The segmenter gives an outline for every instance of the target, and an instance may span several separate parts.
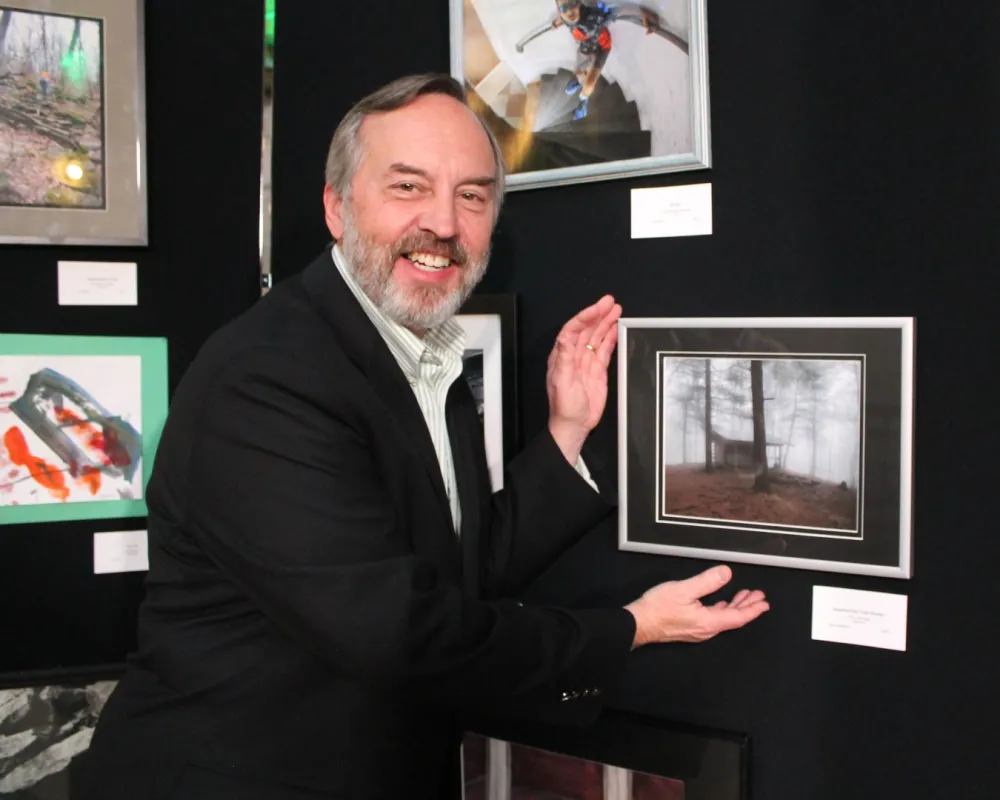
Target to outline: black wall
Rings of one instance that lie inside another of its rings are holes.
[[[646,648],[636,654],[612,703],[630,710],[746,732],[753,739],[753,796],[759,800],[1000,797],[1000,779],[994,763],[998,709],[995,670],[989,656],[997,619],[992,593],[1000,543],[992,507],[996,467],[979,455],[995,447],[995,289],[989,289],[998,260],[1000,18],[997,4],[843,0],[838,3],[710,2],[708,18],[714,168],[705,172],[512,193],[499,225],[495,261],[482,290],[517,292],[521,297],[523,413],[529,436],[545,424],[544,362],[560,323],[604,292],[614,292],[628,316],[913,315],[917,318],[915,573],[911,582],[735,565],[735,585],[765,588],[773,609],[761,622],[701,645]],[[276,52],[273,270],[278,280],[299,270],[328,240],[319,203],[326,146],[339,117],[366,92],[405,72],[448,69],[448,13],[446,0],[408,4],[372,0],[347,12],[342,5],[279,0]],[[555,565],[531,592],[534,598],[585,603],[626,602],[655,581],[691,575],[708,563],[617,552],[613,521]],[[810,639],[811,587],[816,584],[906,593],[910,596],[909,642],[905,653],[815,642]],[[629,237],[629,190],[634,187],[706,181],[713,182],[716,232],[710,237],[632,241]],[[593,437],[604,459],[615,464],[614,394],[604,421]]]
[[[259,298],[258,218],[263,30],[263,2],[206,3],[195,0],[149,0],[146,11],[147,152],[150,238],[148,247],[82,247],[0,246],[0,331],[7,333],[168,337],[170,392],[209,333]],[[141,596],[144,573],[93,575],[93,532],[145,528],[145,519],[0,526],[0,684],[10,686],[61,678],[47,672],[82,670],[120,663],[135,643],[135,609]],[[59,307],[56,263],[60,260],[132,261],[137,263],[139,304],[134,307]]]

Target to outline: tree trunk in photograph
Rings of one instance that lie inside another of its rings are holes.
[[[753,359],[750,365],[753,429],[753,459],[756,475],[753,487],[754,491],[767,491],[769,487],[769,481],[766,451],[766,433],[763,388],[762,362],[758,359]]]
[[[812,391],[811,429],[812,439],[812,446],[810,475],[815,478],[817,471],[817,407],[818,399],[815,384],[813,384]]]
[[[5,46],[6,38],[11,19],[12,11],[7,8],[0,13],[0,75],[5,73],[7,59]]]
[[[712,446],[712,397],[711,374],[711,359],[705,359],[705,471],[710,473],[713,469]]]
[[[690,411],[691,397],[690,391],[685,397],[683,405],[682,445],[682,463],[687,464],[689,460],[688,455],[688,419]]]
[[[799,393],[798,381],[796,380],[794,384],[793,407],[789,427],[786,445],[781,456],[781,468],[784,469],[787,463],[787,458],[793,437],[797,413]]]

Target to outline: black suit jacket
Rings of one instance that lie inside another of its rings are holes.
[[[248,312],[214,335],[199,354],[175,392],[147,492],[150,569],[140,613],[138,649],[104,710],[81,770],[75,800],[198,800],[331,797],[446,798],[464,714],[518,714],[542,719],[587,722],[599,713],[604,687],[618,675],[634,637],[634,619],[624,609],[573,610],[522,606],[508,597],[612,508],[573,470],[546,431],[508,466],[504,491],[491,495],[481,427],[471,393],[463,379],[455,382],[446,404],[463,516],[461,535],[456,537],[431,438],[411,388],[384,342],[344,283],[328,250],[300,275],[282,282]]]

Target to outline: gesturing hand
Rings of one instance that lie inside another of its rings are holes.
[[[596,303],[582,310],[562,327],[548,360],[546,384],[550,410],[549,429],[563,453],[571,463],[575,462],[586,438],[599,421],[604,411],[607,397],[607,371],[617,339],[617,321],[623,309],[607,294]]]
[[[724,631],[739,628],[754,620],[770,608],[762,591],[741,590],[729,601],[720,601],[711,606],[702,605],[701,598],[720,589],[730,581],[732,576],[730,568],[724,565],[712,568],[683,581],[665,582],[651,588],[638,599],[626,607],[636,619],[635,647],[654,642],[703,642]]]

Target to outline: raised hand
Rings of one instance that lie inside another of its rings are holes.
[[[607,397],[607,374],[611,356],[617,341],[617,321],[623,311],[611,295],[606,295],[597,302],[581,311],[566,323],[560,331],[548,360],[546,384],[549,401],[549,429],[563,453],[571,463],[575,463],[585,440],[599,421],[605,409]]]
[[[710,606],[703,605],[701,598],[719,590],[731,580],[732,572],[728,566],[722,565],[711,568],[686,580],[665,582],[651,588],[638,599],[626,607],[636,619],[636,631],[634,647],[656,642],[701,642],[712,638],[722,632],[742,627],[757,618],[769,609],[763,591],[742,589],[729,601],[720,601]]]

